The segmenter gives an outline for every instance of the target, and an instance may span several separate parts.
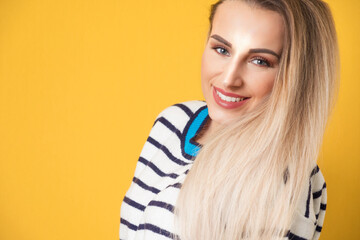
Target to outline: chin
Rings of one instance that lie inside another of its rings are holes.
[[[220,125],[229,123],[231,120],[236,118],[237,117],[232,114],[231,114],[224,112],[224,110],[216,108],[216,106],[214,110],[214,107],[209,107],[209,115],[212,121]]]

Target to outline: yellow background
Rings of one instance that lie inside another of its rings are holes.
[[[57,1],[39,0],[0,0],[0,240],[97,239],[118,239],[120,203],[131,181],[139,154],[157,114],[166,107],[178,102],[203,98],[200,87],[200,60],[207,30],[210,0],[190,0],[180,1],[158,0],[61,0]],[[360,0],[329,0],[334,15],[339,36],[342,63],[341,74],[342,78],[338,103],[326,133],[319,164],[325,176],[328,186],[328,209],[321,239],[360,239],[360,190],[359,186],[360,156],[360,68],[359,64],[360,46],[359,20],[360,12]]]

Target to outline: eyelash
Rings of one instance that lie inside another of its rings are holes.
[[[249,61],[252,62],[255,60],[259,60],[264,61],[266,65],[260,64],[255,64],[261,67],[272,67],[272,63],[267,59],[263,57],[258,56],[253,58]],[[214,49],[218,54],[227,56],[229,55],[229,51],[225,48],[220,46],[216,46],[211,49]],[[217,50],[220,50],[218,49],[224,50],[228,53],[226,54],[221,53]]]
[[[260,64],[255,64],[260,66],[263,67],[272,67],[272,63],[270,61],[263,57],[258,56],[251,59],[251,63],[252,62],[255,60],[259,60],[264,61],[266,65]]]
[[[229,51],[225,48],[220,46],[216,46],[212,48],[219,54],[222,55],[228,55],[229,54]],[[218,51],[218,49],[222,49],[225,50],[228,54],[223,54]]]

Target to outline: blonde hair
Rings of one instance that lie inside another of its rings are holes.
[[[315,167],[327,120],[334,103],[337,90],[338,68],[338,54],[336,33],[332,16],[327,4],[320,0],[243,0],[253,6],[278,12],[282,16],[285,23],[285,41],[280,62],[280,67],[270,96],[253,111],[241,116],[231,124],[224,126],[209,138],[200,151],[182,186],[175,209],[175,223],[181,240],[200,239],[280,239],[287,235],[301,193],[304,187],[308,187],[311,170]],[[216,9],[224,0],[213,5],[210,17],[210,31]]]

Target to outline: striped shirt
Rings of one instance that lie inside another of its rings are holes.
[[[175,233],[173,210],[182,184],[193,163],[193,159],[200,147],[193,139],[200,131],[208,118],[208,110],[205,102],[199,101],[189,101],[169,107],[160,113],[155,122],[148,138],[143,148],[138,161],[132,183],[123,200],[121,207],[120,232],[120,240],[148,239],[153,240],[170,240]],[[286,239],[301,240],[307,239],[311,240],[318,239],[323,225],[326,207],[326,186],[323,176],[317,166],[312,172],[309,183],[309,187],[301,197],[299,205],[295,214],[294,220]]]

